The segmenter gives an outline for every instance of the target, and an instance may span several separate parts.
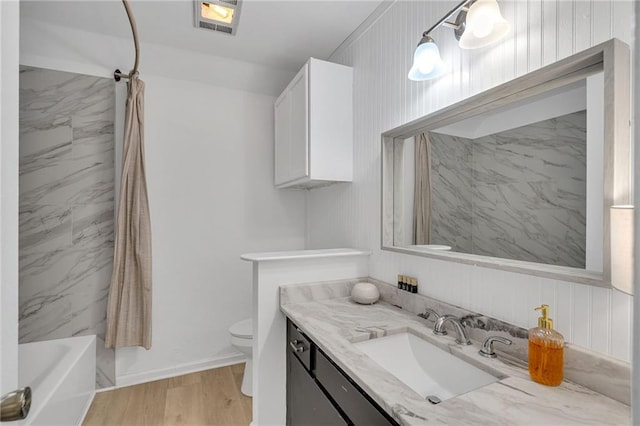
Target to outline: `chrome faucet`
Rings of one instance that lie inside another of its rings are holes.
[[[426,320],[427,319],[432,315],[435,317],[434,321],[440,318],[440,315],[434,310],[430,308],[425,308],[425,312],[421,314],[418,314],[418,316]]]
[[[480,349],[479,354],[485,357],[493,358],[497,357],[497,356],[493,348],[493,343],[498,342],[507,345],[511,345],[512,341],[506,338],[498,336],[490,336],[484,340],[481,350]]]
[[[459,318],[453,315],[443,315],[438,318],[435,323],[433,333],[440,336],[448,334],[444,327],[447,322],[451,322],[457,334],[456,343],[463,345],[471,345],[471,342]]]

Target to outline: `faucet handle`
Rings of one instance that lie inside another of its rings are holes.
[[[512,345],[512,340],[499,336],[490,336],[483,341],[482,347],[479,352],[480,355],[491,358],[496,358],[497,356],[493,348],[493,343],[498,342],[507,345]]]
[[[434,320],[438,320],[440,317],[440,315],[434,310],[430,308],[425,308],[425,312],[420,314],[418,314],[418,316],[426,320],[427,319],[432,315],[436,316]]]

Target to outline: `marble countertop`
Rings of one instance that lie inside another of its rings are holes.
[[[371,254],[370,251],[347,248],[338,248],[336,249],[300,250],[273,252],[251,253],[244,254],[239,257],[243,260],[259,262],[285,260],[305,259],[318,258],[340,257],[351,256],[367,256]]]
[[[304,332],[339,366],[384,409],[402,425],[447,424],[463,425],[494,424],[533,424],[537,425],[598,424],[630,424],[630,407],[586,388],[566,381],[557,387],[549,387],[535,383],[529,377],[526,365],[501,357],[490,359],[477,355],[479,345],[463,346],[456,344],[452,336],[434,336],[429,322],[384,302],[379,302],[373,305],[358,305],[346,297],[336,298],[281,305],[281,311]],[[494,383],[444,401],[437,405],[432,405],[359,350],[352,343],[404,331],[409,331],[490,373],[503,378]]]

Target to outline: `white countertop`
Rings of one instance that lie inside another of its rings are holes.
[[[630,424],[630,407],[582,386],[565,381],[559,387],[548,387],[535,383],[529,378],[526,366],[503,358],[491,359],[481,357],[476,353],[479,348],[476,344],[465,347],[455,344],[450,336],[434,336],[425,321],[414,315],[383,302],[368,306],[356,304],[347,297],[281,305],[281,310],[327,354],[342,369],[386,411],[402,425],[447,424],[463,425],[496,424],[522,424],[543,425],[592,424]],[[444,401],[437,405],[432,405],[360,351],[351,343],[401,331],[408,329],[442,348],[480,367],[499,372],[505,377],[497,382]]]
[[[288,251],[272,252],[252,253],[243,254],[239,257],[243,260],[257,262],[271,261],[290,260],[303,259],[326,258],[344,257],[353,256],[368,256],[372,253],[370,251],[348,248],[337,248],[335,249],[301,250]]]

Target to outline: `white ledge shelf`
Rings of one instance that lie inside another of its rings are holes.
[[[323,258],[341,257],[358,256],[368,256],[372,253],[370,251],[348,248],[337,248],[335,249],[301,250],[274,252],[253,253],[241,254],[240,259],[247,261],[260,262],[286,260],[308,259]]]

